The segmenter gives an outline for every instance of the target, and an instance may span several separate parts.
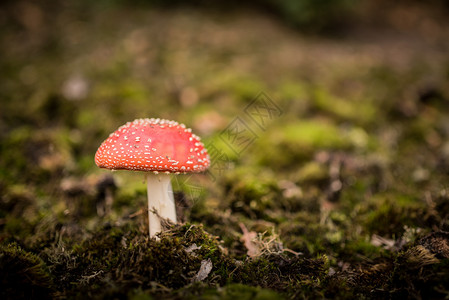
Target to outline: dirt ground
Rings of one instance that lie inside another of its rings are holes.
[[[325,31],[315,31],[291,23],[276,14],[252,6],[224,8],[188,6],[161,7],[141,2],[104,1],[95,4],[73,1],[10,1],[0,5],[0,276],[1,299],[65,298],[172,299],[284,299],[320,298],[443,299],[449,297],[449,33],[448,6],[436,0],[424,5],[417,1],[382,2],[365,1],[338,23],[328,23]],[[172,176],[179,224],[167,224],[157,240],[148,238],[147,192],[143,172],[111,171],[98,168],[93,159],[98,146],[118,127],[133,119],[154,117],[182,122],[201,138],[212,160],[207,173]]]

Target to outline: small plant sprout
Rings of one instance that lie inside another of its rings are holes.
[[[146,171],[149,218],[149,233],[151,238],[161,231],[161,219],[168,219],[176,224],[176,210],[169,174],[192,173],[201,172],[207,169],[210,164],[209,155],[198,137],[182,124],[172,121],[161,119],[137,119],[122,126],[110,135],[100,146],[95,155],[95,162],[98,167],[114,170]]]

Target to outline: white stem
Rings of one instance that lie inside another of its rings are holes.
[[[150,237],[154,237],[156,233],[161,232],[161,222],[160,218],[168,219],[176,224],[176,209],[173,194],[170,178],[169,174],[159,174],[147,173],[147,191],[149,215],[149,231]],[[154,213],[155,210],[158,214]]]

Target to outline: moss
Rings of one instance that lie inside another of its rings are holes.
[[[239,267],[234,271],[230,280],[233,282],[240,282],[271,289],[292,295],[296,295],[296,288],[304,289],[308,287],[318,286],[320,281],[324,279],[327,273],[327,259],[325,256],[315,259],[308,259],[296,257],[293,258],[281,255],[269,255],[246,263]],[[289,280],[284,279],[289,278]]]
[[[280,190],[274,178],[267,174],[250,175],[245,172],[246,171],[242,169],[232,173],[232,176],[227,176],[224,183],[224,191],[228,199],[228,203],[224,203],[220,206],[224,207],[224,204],[235,212],[242,213],[251,218],[256,218],[265,216],[267,211],[273,209],[281,207],[283,202],[280,201]]]
[[[346,258],[351,257],[353,258],[358,256],[356,255],[360,255],[364,258],[368,258],[372,259],[379,258],[385,251],[381,248],[377,246],[373,245],[369,239],[364,239],[360,238],[362,239],[348,241],[343,250],[341,256]]]
[[[6,222],[4,229],[6,234],[20,238],[25,238],[31,234],[32,230],[32,226],[28,222],[24,222],[21,218],[12,217],[9,217],[5,218],[5,224]]]
[[[16,243],[5,245],[0,245],[0,294],[2,299],[47,299],[51,298],[55,291],[52,279],[44,262],[39,257],[32,253],[25,251]]]
[[[259,151],[254,155],[257,155],[259,164],[269,166],[274,169],[279,170],[291,169],[307,161],[312,159],[314,153],[319,150],[341,150],[350,149],[355,146],[347,134],[334,123],[326,119],[318,119],[314,120],[305,120],[288,123],[282,128],[271,129],[256,142],[255,148],[260,149],[264,149],[264,151]]]
[[[201,296],[197,297],[192,297],[192,299],[216,300],[220,299],[224,299],[228,300],[237,299],[248,300],[252,299],[257,300],[280,299],[284,299],[283,296],[271,290],[265,289],[258,287],[254,287],[242,284],[230,284],[218,289],[209,289],[205,290]]]
[[[146,293],[140,289],[136,290],[138,291],[134,291],[128,295],[128,299],[133,300],[151,300],[156,299],[150,295],[147,293]]]
[[[391,277],[391,283],[395,288],[394,296],[411,295],[418,297],[422,297],[439,298],[448,293],[447,282],[449,282],[449,273],[448,269],[449,263],[449,259],[439,259],[428,249],[421,245],[414,245],[407,250],[400,253],[395,261],[394,270]],[[439,276],[434,276],[435,272]]]
[[[332,148],[336,149],[349,146],[348,142],[340,133],[338,127],[330,122],[326,122],[325,120],[319,121],[310,121],[303,121],[291,124],[283,128],[283,136],[286,142],[294,143],[301,147],[315,149],[323,149]]]
[[[393,269],[392,261],[387,261],[382,259],[374,260],[372,264],[368,266],[363,264],[364,263],[359,264],[360,270],[351,276],[354,281],[352,284],[352,287],[357,294],[364,295],[375,298],[381,298],[387,296],[386,290],[389,290],[389,282],[391,277],[391,273]]]
[[[329,276],[325,278],[322,282],[323,289],[322,293],[317,295],[318,298],[339,299],[353,299],[358,297],[361,298],[365,297],[361,295],[356,296],[356,292],[354,288],[348,283],[346,278],[338,276],[342,274],[339,274],[338,273],[333,276]]]
[[[129,225],[121,228],[113,227],[97,232],[80,244],[75,244],[70,252],[61,252],[61,248],[51,256],[60,256],[59,260],[51,266],[52,273],[58,280],[58,285],[63,286],[73,295],[88,293],[92,295],[113,295],[118,296],[133,288],[140,288],[158,294],[154,289],[154,283],[176,289],[183,287],[191,283],[194,277],[199,270],[202,260],[212,259],[213,270],[209,277],[219,281],[229,272],[228,267],[232,264],[222,254],[217,239],[208,234],[200,227],[193,225],[176,226],[160,235],[160,240],[150,239],[134,227]],[[186,250],[193,245],[197,246],[191,251]],[[115,282],[113,286],[108,286],[111,280]]]
[[[264,84],[255,78],[246,76],[233,76],[226,80],[223,84],[223,90],[229,92],[239,99],[243,99],[248,104],[256,96],[262,91],[264,90]]]
[[[297,176],[298,181],[303,182],[320,182],[328,180],[328,171],[325,166],[315,161],[310,162],[306,163],[299,169]]]
[[[340,250],[343,245],[344,246],[348,238],[349,234],[353,228],[346,228],[347,224],[338,224],[333,222],[329,219],[326,219],[313,211],[302,211],[295,214],[286,222],[279,224],[279,230],[281,239],[284,243],[285,247],[295,251],[301,252],[307,255],[316,255],[322,253],[327,253],[331,248],[333,251]]]
[[[28,142],[31,138],[32,132],[31,128],[27,126],[21,126],[11,131],[7,137],[2,138],[2,142],[0,144],[0,154],[2,158],[1,163],[0,173],[1,179],[7,182],[11,182],[17,178],[23,179],[23,175],[27,169],[28,163],[26,156],[23,152],[23,150]]]
[[[328,265],[325,257],[314,259],[293,258],[285,256],[272,255],[263,257],[253,261],[248,261],[241,265],[225,256],[217,239],[204,231],[200,226],[187,224],[182,226],[177,226],[160,235],[159,241],[145,237],[134,226],[128,225],[121,227],[105,227],[100,231],[96,232],[79,244],[75,244],[71,251],[63,248],[49,248],[44,256],[56,285],[65,290],[67,294],[74,296],[83,294],[108,297],[119,297],[131,289],[139,288],[151,295],[164,295],[163,291],[157,289],[153,283],[162,286],[168,286],[172,289],[184,289],[191,284],[192,279],[199,269],[202,260],[211,259],[213,266],[212,272],[208,276],[207,281],[223,284],[229,282],[242,283],[269,288],[285,293],[293,293],[294,289],[285,280],[296,273],[298,284],[313,288],[326,276]],[[245,295],[250,291],[253,296],[259,295],[258,289],[248,288],[247,291],[231,291]],[[194,291],[189,289],[182,294],[186,296]],[[191,245],[196,245],[193,251],[186,251]],[[265,291],[260,294],[275,295],[271,292]],[[278,278],[276,283],[272,278]],[[111,279],[114,284],[110,285]]]
[[[376,201],[376,207],[370,207],[368,212],[364,219],[365,226],[368,232],[378,234],[382,236],[390,236],[399,235],[404,232],[404,226],[419,226],[424,225],[425,219],[423,217],[425,208],[423,204],[415,201],[407,197],[399,196],[395,198],[391,198],[387,197],[380,201]]]
[[[338,118],[343,121],[350,121],[362,124],[367,124],[373,121],[377,114],[376,108],[369,99],[352,100],[339,98],[331,94],[327,91],[316,87],[313,91],[313,102],[317,108],[337,117]]]

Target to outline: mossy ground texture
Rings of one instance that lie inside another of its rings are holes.
[[[234,7],[230,10],[181,5],[168,8],[154,3],[107,1],[91,4],[81,1],[11,1],[0,5],[0,216],[0,299],[69,299],[84,298],[153,299],[357,299],[441,299],[449,297],[449,54],[448,6],[442,1],[431,1],[431,6],[413,0],[391,4],[366,0],[351,9],[351,15],[334,30],[329,22],[325,34],[305,32],[260,9]],[[97,169],[93,157],[98,146],[111,132],[130,120],[157,117],[183,122],[201,137],[211,155],[212,165],[207,173],[172,177],[179,224],[164,224],[165,230],[156,238],[148,238],[145,174]],[[288,1],[282,2],[289,18],[296,16],[295,10],[288,11]],[[294,24],[306,23],[304,15]]]

